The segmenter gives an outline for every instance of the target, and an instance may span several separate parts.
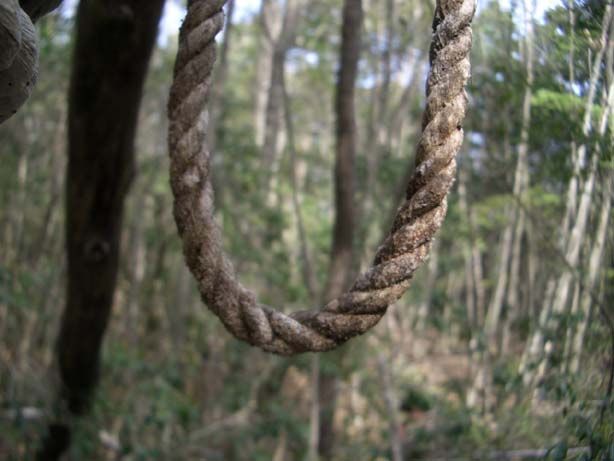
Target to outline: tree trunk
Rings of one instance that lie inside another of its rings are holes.
[[[294,125],[292,117],[291,104],[286,85],[285,72],[285,68],[282,77],[281,84],[283,100],[283,109],[288,141],[288,148],[290,159],[290,181],[292,193],[292,206],[296,221],[298,237],[299,237],[300,257],[302,261],[301,268],[303,279],[311,300],[317,298],[317,281],[309,247],[302,213],[297,174],[297,156]]]
[[[524,212],[521,208],[518,213],[514,231],[514,239],[510,267],[510,276],[507,291],[506,303],[507,307],[507,314],[504,322],[503,329],[501,351],[502,354],[507,354],[511,345],[513,324],[520,314],[521,305],[520,303],[521,287],[527,285],[521,283],[522,244],[525,231],[525,223],[526,217]]]
[[[310,426],[310,432],[308,446],[307,461],[318,461],[319,455],[320,423],[320,391],[319,387],[320,377],[320,365],[319,354],[315,354],[312,359],[311,364],[311,379]]]
[[[508,292],[507,301],[514,301],[516,305],[508,305],[508,309],[517,309],[517,295],[520,265],[522,235],[524,231],[524,220],[523,211],[514,204],[512,209],[508,212],[511,219],[505,231],[502,246],[502,257],[499,276],[493,300],[489,309],[487,321],[487,332],[488,340],[491,344],[497,332],[502,309],[505,298],[503,293]],[[526,81],[523,103],[521,137],[518,152],[513,194],[517,200],[522,200],[529,187],[529,170],[528,165],[529,131],[531,123],[531,106],[534,75],[534,41],[533,20],[534,6],[529,8],[525,0],[524,5],[524,11],[526,31],[525,35],[523,56],[525,65]],[[507,319],[511,318],[510,312],[508,312]],[[507,263],[510,269],[508,274]],[[506,330],[510,325],[506,325]]]
[[[419,332],[425,330],[429,313],[431,309],[433,294],[438,273],[438,263],[439,241],[435,239],[429,256],[428,267],[422,300],[417,310],[416,314],[415,329]]]
[[[560,317],[566,310],[571,287],[575,279],[580,260],[580,254],[585,238],[593,195],[597,176],[601,150],[598,143],[592,155],[588,176],[583,186],[575,221],[567,245],[564,255],[565,261],[565,267],[558,280],[556,291],[553,300],[549,318],[542,327],[552,331],[558,329]],[[603,137],[606,131],[607,125],[614,100],[614,82],[607,91],[608,100],[604,107],[597,136]],[[539,360],[540,364],[538,368],[547,367],[547,354],[542,351],[537,351],[542,354]],[[526,380],[530,382],[536,382],[537,380],[529,376]]]
[[[219,131],[224,122],[224,97],[229,65],[228,58],[234,24],[233,20],[235,8],[235,0],[229,0],[227,4],[225,29],[223,41],[219,53],[220,56],[215,75],[215,81],[211,91],[210,113],[207,138],[208,142],[208,146],[215,159]],[[219,203],[219,194],[216,188],[216,195]]]
[[[543,352],[546,329],[552,315],[555,299],[547,293],[538,322],[527,344],[520,364],[519,371],[523,376],[525,384],[533,381],[533,372],[540,360],[540,356]],[[566,255],[570,237],[572,217],[579,223],[579,210],[577,209],[580,173],[586,162],[586,143],[582,143],[575,155],[573,166],[574,172],[568,185],[567,198],[567,207],[561,225],[562,229],[559,238],[559,249],[562,255]],[[589,137],[592,127],[592,120],[594,101],[598,84],[601,74],[601,65],[607,44],[607,37],[612,19],[612,6],[608,5],[604,14],[602,25],[601,46],[593,62],[588,94],[585,106],[582,130],[584,139]],[[552,276],[546,285],[552,294],[556,293],[559,298],[566,297],[568,293],[559,292],[556,279]],[[569,280],[569,274],[562,281]]]
[[[612,207],[613,179],[611,173],[604,181],[602,196],[602,206],[594,243],[589,258],[587,279],[583,287],[583,291],[579,303],[579,312],[581,315],[581,320],[570,344],[569,371],[573,374],[578,373],[580,368],[580,361],[583,349],[584,340],[590,319],[593,298],[592,294],[596,290],[599,275],[602,270],[601,266],[608,233],[608,229],[610,220],[610,214]],[[614,138],[614,128],[611,113],[610,116],[610,136]],[[611,61],[608,68],[611,74]],[[612,46],[609,53],[612,54]]]
[[[587,146],[585,142],[580,145],[576,152],[574,143],[572,146],[573,173],[568,185],[567,196],[567,205],[562,224],[560,240],[561,248],[565,248],[577,210],[578,196],[582,170],[586,165]],[[592,128],[592,121],[593,107],[596,94],[601,73],[601,65],[608,41],[608,32],[612,18],[612,6],[608,5],[603,17],[601,41],[602,45],[595,56],[591,70],[587,100],[582,125],[582,132],[584,140],[588,137]],[[570,5],[570,25],[576,22]],[[573,67],[570,60],[570,78],[573,78],[574,74]],[[570,58],[572,57],[573,49],[573,41],[570,47]]]
[[[374,102],[371,112],[373,116],[368,130],[369,134],[366,140],[366,147],[365,151],[367,166],[367,178],[365,195],[368,204],[372,205],[372,195],[375,185],[377,177],[377,168],[381,159],[382,149],[385,145],[387,137],[385,131],[388,126],[389,113],[390,87],[392,76],[392,51],[394,36],[394,0],[385,0],[382,4],[384,8],[385,24],[385,46],[381,55],[381,83],[374,88]]]
[[[486,297],[484,283],[482,257],[482,253],[478,244],[478,242],[473,242],[472,248],[473,276],[476,293],[475,303],[476,301],[476,319],[477,325],[483,325],[485,317],[485,301]],[[475,224],[475,213],[472,208],[470,211],[470,221]]]
[[[495,357],[506,343],[505,338],[509,336],[510,324],[513,317],[511,310],[518,309],[518,297],[516,292],[519,288],[521,246],[524,229],[524,212],[515,204],[507,208],[508,223],[503,233],[501,244],[497,283],[488,310],[484,330],[486,343],[480,353],[480,364],[475,375],[472,387],[468,393],[467,402],[468,406],[477,406],[481,401],[483,412],[490,409],[492,397],[491,393],[492,365]],[[514,199],[522,200],[529,187],[529,169],[528,165],[529,133],[531,118],[532,89],[534,78],[534,27],[533,20],[534,4],[530,8],[524,0],[524,18],[526,30],[523,46],[523,58],[525,66],[526,82],[523,100],[521,136],[518,152],[513,189]],[[499,344],[501,320],[505,301],[507,301],[508,310],[504,325],[503,343]],[[510,141],[506,139],[506,144]]]
[[[342,38],[340,54],[340,64],[337,82],[335,103],[336,121],[335,205],[335,218],[333,238],[327,284],[324,292],[326,300],[333,299],[342,293],[349,281],[353,250],[355,211],[354,203],[356,139],[355,102],[355,86],[361,49],[361,36],[363,19],[362,0],[344,0],[343,11]],[[337,393],[337,377],[320,369],[319,379],[320,401],[320,421],[318,451],[321,458],[325,461],[332,459],[334,440],[334,415]]]
[[[575,213],[577,206],[577,184],[578,178],[576,175],[576,165],[578,164],[576,139],[572,139],[570,146],[572,164],[574,173],[568,186],[567,195],[566,209],[562,225],[559,244],[563,247],[567,236],[567,231],[573,218],[575,217]],[[575,83],[575,25],[576,21],[575,17],[574,0],[568,0],[568,17],[570,34],[569,35],[569,51],[568,56],[569,66],[568,77],[571,86]],[[591,76],[591,83],[593,83],[593,79],[598,77],[599,69],[593,69]],[[589,85],[589,104],[591,104],[595,94],[591,94],[591,89],[592,85]],[[584,114],[586,123],[586,116],[590,111]]]
[[[505,293],[508,281],[509,269],[508,271],[513,242],[513,227],[509,223],[504,230],[500,245],[500,254],[498,268],[498,273],[497,282],[488,309],[485,322],[485,331],[488,342],[496,345],[496,338],[502,313]],[[511,219],[512,213],[507,212],[508,219]]]
[[[131,226],[129,238],[129,246],[128,250],[131,262],[130,272],[128,276],[129,287],[126,294],[125,314],[126,316],[126,333],[133,345],[137,343],[139,328],[139,314],[141,302],[140,296],[142,287],[146,272],[147,248],[144,241],[146,214],[147,209],[146,202],[145,191],[138,191],[131,217]]]
[[[601,267],[608,230],[608,228],[612,206],[612,179],[611,177],[606,180],[606,184],[602,196],[603,202],[597,231],[594,244],[590,255],[587,280],[584,286],[581,298],[579,311],[582,317],[574,336],[572,345],[569,370],[573,374],[579,373],[580,363],[586,332],[588,328],[591,307],[593,298],[591,294],[596,288]]]
[[[273,190],[279,167],[279,156],[281,148],[281,137],[283,121],[283,108],[284,104],[283,85],[286,58],[289,50],[293,45],[295,40],[300,2],[299,0],[286,0],[281,27],[281,31],[275,37],[270,29],[266,32],[271,41],[273,49],[270,80],[266,108],[264,139],[262,149],[263,171],[264,185],[268,204],[273,204]]]
[[[387,362],[388,357],[383,353],[377,356],[378,364],[379,376],[382,387],[383,395],[386,405],[386,409],[388,413],[389,431],[390,443],[392,454],[392,461],[403,461],[403,441],[401,435],[401,427],[398,421],[398,399],[392,381],[390,366]]]
[[[135,133],[142,90],[150,56],[155,42],[164,1],[116,0],[102,3],[93,1],[80,3],[77,15],[77,29],[69,103],[69,159],[66,186],[66,246],[68,257],[67,301],[61,324],[57,348],[61,385],[60,398],[65,401],[69,411],[77,416],[86,412],[99,375],[100,348],[111,310],[117,277],[123,205],[133,174]],[[38,459],[57,459],[70,442],[70,428],[64,420],[51,425]]]
[[[473,258],[474,236],[467,196],[467,161],[459,168],[458,179],[459,210],[461,215],[461,219],[467,223],[467,241],[463,243],[463,249],[465,284],[465,300],[468,323],[473,331],[478,326],[477,317],[476,284],[474,269],[473,270],[474,263]]]
[[[273,54],[274,48],[273,37],[280,28],[281,20],[281,13],[280,8],[276,0],[262,0],[259,16],[261,27],[263,31],[260,41],[255,84],[256,90],[254,112],[255,140],[257,146],[262,147],[264,143],[266,122],[266,111],[269,92]]]
[[[302,278],[310,298],[314,300],[317,296],[318,285],[310,252],[302,214],[299,192],[299,187],[296,172],[297,167],[296,162],[297,157],[294,127],[291,108],[290,98],[287,91],[284,68],[282,76],[283,109],[285,117],[285,123],[288,141],[288,148],[290,156],[290,178],[292,193],[292,202],[299,240]],[[311,393],[310,432],[307,457],[307,461],[318,461],[319,428],[320,408],[319,376],[320,368],[319,355],[315,354],[312,359],[311,368]]]

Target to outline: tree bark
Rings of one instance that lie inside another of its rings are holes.
[[[77,30],[69,99],[69,158],[66,185],[66,248],[68,256],[68,275],[67,300],[61,323],[57,349],[61,383],[60,398],[65,401],[69,412],[78,415],[86,412],[99,375],[101,342],[109,319],[117,279],[121,225],[124,200],[134,173],[134,139],[143,85],[163,6],[163,0],[116,0],[107,2],[85,1],[80,3],[77,15]],[[70,442],[70,429],[64,420],[52,425],[38,459],[57,459]]]
[[[358,65],[361,49],[361,36],[363,20],[362,0],[344,0],[343,9],[342,40],[340,54],[340,66],[337,80],[335,106],[336,117],[336,138],[335,189],[335,219],[328,277],[324,296],[326,300],[333,299],[342,293],[349,281],[353,250],[355,212],[354,201],[356,141],[355,98],[355,85],[358,73]],[[320,421],[318,451],[322,460],[326,461],[332,459],[334,443],[334,414],[337,396],[337,377],[320,369],[319,378],[320,402]]]

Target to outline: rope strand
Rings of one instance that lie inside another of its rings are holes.
[[[353,337],[364,333],[378,323],[390,305],[398,300],[407,289],[414,273],[427,257],[434,237],[445,218],[448,194],[455,178],[457,154],[463,141],[462,125],[468,103],[465,89],[470,73],[469,55],[472,41],[471,23],[476,7],[476,0],[439,0],[436,7],[430,56],[431,66],[427,82],[427,104],[423,118],[423,134],[417,147],[416,170],[407,187],[406,199],[399,209],[389,234],[377,251],[372,267],[358,277],[349,291],[320,309],[285,314],[257,302],[255,295],[239,283],[231,263],[222,250],[222,234],[214,219],[214,206],[209,153],[205,144],[207,121],[206,109],[215,57],[215,36],[223,27],[223,7],[227,0],[191,0],[180,35],[179,48],[169,102],[169,140],[171,185],[174,196],[174,215],[183,244],[186,262],[197,281],[203,300],[235,337],[272,353],[288,355],[310,351],[317,352],[331,350]]]

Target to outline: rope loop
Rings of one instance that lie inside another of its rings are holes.
[[[197,282],[203,300],[235,337],[270,352],[283,355],[331,350],[353,337],[364,333],[378,323],[390,305],[398,300],[408,288],[413,274],[428,256],[434,236],[441,226],[446,214],[447,197],[456,175],[456,157],[464,140],[462,126],[467,106],[466,85],[470,75],[471,23],[476,9],[476,0],[438,0],[433,25],[433,35],[430,53],[431,66],[427,82],[427,101],[422,124],[423,132],[417,148],[415,173],[409,182],[405,200],[398,210],[391,231],[380,246],[371,267],[357,278],[349,291],[320,309],[286,314],[258,303],[255,296],[238,281],[232,265],[222,249],[222,234],[214,219],[214,206],[209,153],[205,141],[207,122],[206,108],[216,56],[215,37],[223,26],[223,7],[227,0],[191,0],[180,34],[179,47],[168,107],[171,187],[174,195],[174,215],[183,244],[185,259]]]

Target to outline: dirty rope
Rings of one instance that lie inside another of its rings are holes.
[[[257,302],[254,294],[239,283],[229,259],[223,251],[221,231],[215,221],[209,152],[205,140],[208,116],[206,109],[215,58],[215,36],[222,29],[224,18],[222,8],[227,0],[191,0],[181,31],[175,73],[168,106],[170,120],[169,137],[171,184],[174,196],[174,215],[183,244],[186,262],[197,281],[203,300],[235,337],[273,353],[288,355],[310,351],[330,350],[376,325],[391,304],[397,301],[407,289],[414,273],[427,257],[435,234],[442,225],[447,207],[447,195],[455,178],[457,154],[463,141],[462,125],[467,105],[465,86],[470,74],[469,56],[472,40],[471,23],[475,10],[475,0],[439,0],[436,7],[430,56],[431,66],[427,83],[427,104],[423,117],[422,136],[417,148],[415,173],[408,184],[405,201],[398,210],[391,231],[378,250],[371,267],[358,277],[349,291],[320,309],[285,314]]]

